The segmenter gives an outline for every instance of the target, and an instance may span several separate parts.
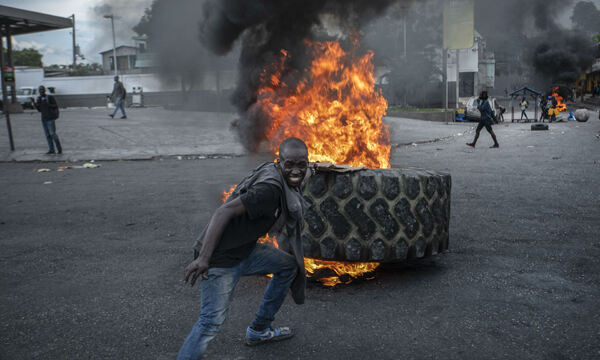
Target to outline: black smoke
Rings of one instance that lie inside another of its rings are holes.
[[[593,62],[595,57],[593,42],[581,33],[574,31],[559,32],[550,39],[546,38],[538,39],[538,43],[535,47],[531,55],[531,60],[537,74],[541,77],[541,81],[547,86],[554,84],[560,84],[569,85],[575,83],[579,77]]]
[[[486,39],[489,46],[496,53],[496,76],[512,77],[519,82],[518,86],[527,85],[547,89],[554,84],[571,85],[593,63],[594,47],[590,34],[575,28],[560,15],[571,13],[577,8],[574,0],[535,0],[531,1],[511,0],[500,1],[492,0],[475,1],[476,8],[475,27]]]
[[[287,50],[290,57],[286,62],[283,77],[288,84],[294,84],[311,58],[304,40],[327,40],[333,38],[325,29],[329,23],[333,23],[346,35],[356,34],[364,24],[376,17],[397,0],[296,0],[286,1],[264,0],[249,1],[239,0],[209,0],[204,7],[204,18],[201,24],[201,37],[204,44],[217,54],[227,54],[237,41],[241,42],[237,88],[232,96],[232,101],[240,116],[237,126],[241,141],[248,150],[255,151],[263,139],[268,121],[262,113],[252,110],[252,106],[257,100],[257,91],[263,71],[270,71],[268,66],[280,56],[281,49]]]
[[[567,29],[558,25],[553,16],[556,10],[555,6],[544,6],[544,1],[536,1],[537,11],[536,25],[540,32],[538,36],[532,38],[533,50],[528,56],[538,76],[540,82],[546,86],[557,84],[570,85],[576,82],[581,74],[585,72],[593,63],[595,54],[592,39],[584,31]],[[556,3],[564,4],[564,1],[555,0]]]

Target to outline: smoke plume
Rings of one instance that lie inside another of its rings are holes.
[[[263,71],[270,71],[268,65],[278,59],[281,50],[285,49],[290,54],[283,77],[287,83],[293,84],[311,59],[302,40],[326,40],[332,37],[325,22],[335,23],[342,34],[350,35],[356,32],[366,23],[380,14],[395,1],[389,0],[364,1],[358,0],[294,0],[290,1],[260,0],[254,1],[232,0],[227,1],[209,0],[204,7],[204,18],[201,24],[201,37],[205,45],[217,54],[226,54],[237,40],[241,40],[241,51],[239,63],[238,84],[231,99],[240,116],[237,125],[240,138],[247,149],[255,151],[264,137],[267,120],[260,113],[250,111],[251,106],[256,102],[257,91]]]
[[[573,0],[535,0],[531,1],[509,0],[502,1],[488,0],[476,1],[476,16],[475,27],[481,32],[496,55],[497,67],[497,74],[508,77],[512,75],[521,82],[518,86],[529,85],[544,89],[556,84],[570,85],[592,64],[594,56],[593,44],[589,35],[582,31],[572,30],[572,25],[565,14],[570,14],[575,6]],[[528,80],[527,84],[523,83],[524,77]]]

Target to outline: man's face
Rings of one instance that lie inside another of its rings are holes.
[[[280,153],[280,158],[278,162],[287,183],[290,187],[298,187],[301,183],[305,176],[308,168],[308,159],[306,149],[290,147]]]
[[[115,82],[118,82],[119,81],[119,77],[117,76],[115,76],[114,79]]]
[[[41,96],[45,96],[46,91],[45,88],[41,88],[43,87],[39,88],[39,93]]]

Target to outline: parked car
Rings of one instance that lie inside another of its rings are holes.
[[[479,121],[481,114],[477,108],[478,102],[477,103],[478,97],[470,97],[466,103],[465,112],[465,119],[469,121]],[[497,117],[499,114],[499,110],[498,105],[495,98],[490,97],[489,100],[492,107],[493,112]]]
[[[38,87],[33,87],[27,86],[29,87],[22,87],[17,90],[17,100],[23,108],[29,108],[34,109],[35,107],[33,103],[38,95]]]

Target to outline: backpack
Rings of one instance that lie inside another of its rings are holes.
[[[47,94],[48,102],[53,104],[57,106],[54,108],[49,107],[50,113],[51,111],[52,119],[54,120],[58,119],[60,114],[59,108],[54,96],[48,95]]]

